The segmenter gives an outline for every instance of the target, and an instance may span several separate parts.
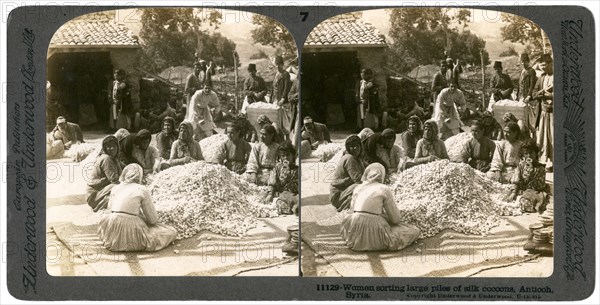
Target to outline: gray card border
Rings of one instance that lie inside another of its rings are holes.
[[[563,247],[555,249],[553,276],[547,278],[389,278],[230,277],[53,277],[47,274],[45,266],[45,190],[45,110],[45,78],[46,52],[52,35],[64,23],[77,16],[102,10],[132,8],[121,6],[72,7],[68,6],[30,6],[15,8],[9,15],[8,23],[7,78],[18,89],[7,93],[8,140],[7,227],[8,246],[16,251],[8,251],[7,278],[8,289],[15,298],[26,300],[346,300],[345,290],[317,290],[317,285],[428,285],[464,286],[471,284],[494,287],[513,287],[517,290],[522,286],[549,287],[553,292],[535,294],[542,300],[580,300],[590,296],[594,289],[595,267],[595,150],[595,23],[592,13],[584,7],[572,6],[474,6],[469,8],[501,11],[521,15],[539,24],[549,36],[554,52],[556,95],[555,143],[555,213],[566,217],[555,217],[555,236],[557,240],[572,238],[569,252]],[[288,28],[295,38],[300,52],[305,39],[313,27],[329,17],[345,12],[392,7],[375,7],[289,6],[265,7],[229,6],[222,9],[239,10],[262,14],[278,20]],[[410,300],[405,293],[373,292],[369,300]],[[17,197],[16,164],[21,165],[21,210],[13,202]],[[493,293],[473,301],[496,300],[507,293]],[[309,12],[307,20],[303,23],[299,12]],[[36,40],[28,40],[27,31],[32,31]],[[16,143],[13,130],[20,134],[20,143]],[[33,67],[36,71],[33,77],[27,78]],[[454,298],[435,298],[426,300],[450,300]],[[15,107],[19,107],[20,115],[15,114]],[[15,129],[18,118],[20,131]],[[28,231],[25,226],[27,222],[31,224]],[[31,84],[33,92],[26,91]]]

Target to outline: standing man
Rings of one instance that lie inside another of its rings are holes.
[[[113,131],[122,128],[129,129],[130,125],[130,120],[129,116],[132,114],[133,108],[131,100],[131,86],[126,81],[126,72],[120,68],[114,71],[114,80],[110,85],[108,91],[108,99],[110,106],[109,112],[110,112],[109,128]]]
[[[266,102],[265,97],[267,93],[267,88],[265,82],[263,78],[257,75],[256,64],[248,64],[248,71],[250,75],[244,82],[244,92],[245,98],[241,109],[241,113],[245,113],[248,105],[257,102]]]
[[[446,74],[448,70],[448,66],[445,60],[440,60],[440,71],[434,74],[432,82],[432,86],[431,90],[432,94],[432,103],[434,104],[429,103],[426,105],[424,105],[424,109],[430,113],[434,111],[432,109],[435,104],[437,100],[437,96],[442,90],[448,86],[448,81],[446,77]]]
[[[292,86],[291,78],[289,72],[284,69],[284,61],[282,56],[276,56],[274,62],[277,67],[277,72],[273,81],[273,91],[271,97],[271,102],[281,107],[282,109],[282,122],[281,124],[284,130],[288,131],[288,132],[292,130],[293,114],[293,107],[289,101],[288,96]]]
[[[359,105],[358,114],[358,124],[362,130],[362,128],[366,128],[377,129],[379,124],[378,118],[380,110],[379,95],[379,87],[374,81],[373,70],[366,68],[368,69],[362,69],[360,85],[358,92],[358,99]]]
[[[437,99],[432,119],[436,121],[440,135],[440,139],[443,141],[450,137],[459,133],[459,128],[463,125],[460,119],[459,112],[462,112],[462,107],[466,107],[466,102],[464,95],[460,89],[458,89],[456,83],[451,82],[448,88],[443,89],[438,96]]]
[[[539,163],[545,163],[547,172],[553,172],[553,136],[554,132],[553,123],[553,60],[550,54],[543,54],[539,60],[538,58],[540,68],[545,72],[537,82],[533,94],[533,99],[537,100],[541,105],[541,112],[539,124],[539,130],[537,134],[537,144],[540,149],[539,158]]]
[[[497,101],[510,98],[514,87],[510,77],[502,72],[503,69],[501,61],[495,61],[493,67],[496,73],[492,77],[490,81],[490,93],[494,95],[494,100]]]
[[[191,99],[186,121],[192,122],[194,126],[194,139],[198,141],[210,136],[213,134],[213,130],[216,126],[213,121],[213,118],[211,112],[211,108],[215,109],[219,107],[219,99],[216,93],[212,91],[210,85],[204,83],[203,89],[195,92]]]
[[[529,56],[526,52],[521,55],[521,62],[523,66],[519,81],[519,86],[518,95],[519,101],[523,101],[524,103],[528,105],[528,125],[534,138],[537,127],[537,119],[539,112],[539,106],[537,101],[532,98],[533,91],[537,80],[537,77],[534,69],[530,65],[530,61]]]
[[[190,101],[192,97],[197,91],[202,89],[204,84],[207,84],[212,87],[211,73],[210,72],[212,69],[212,62],[211,66],[207,67],[205,60],[201,60],[198,62],[194,63],[194,69],[193,73],[188,76],[186,82],[184,91],[186,95],[187,108],[189,109]]]

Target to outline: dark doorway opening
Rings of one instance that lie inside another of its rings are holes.
[[[106,127],[108,122],[108,112],[107,95],[108,85],[112,77],[112,64],[109,52],[70,52],[66,53],[55,53],[48,59],[47,79],[51,84],[51,95],[48,99],[48,103],[57,103],[56,107],[49,107],[57,110],[53,113],[48,115],[48,125],[53,125],[57,116],[65,116],[69,122],[74,122],[86,129],[102,129]]]
[[[331,52],[303,53],[302,62],[302,116],[312,116],[315,121],[327,124],[329,130],[355,130],[357,125],[356,121],[357,109],[355,101],[356,91],[360,78],[358,61],[356,52]]]

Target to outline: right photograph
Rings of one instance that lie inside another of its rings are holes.
[[[301,62],[301,233],[301,268],[303,276],[316,277],[549,277],[553,272],[554,259],[553,90],[553,57],[552,46],[543,29],[531,20],[512,14],[489,10],[435,7],[367,10],[338,15],[324,21],[312,30],[302,49]]]

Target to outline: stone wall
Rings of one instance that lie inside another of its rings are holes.
[[[385,48],[357,48],[357,56],[359,60],[360,69],[369,68],[373,70],[375,77],[375,81],[379,86],[380,89],[379,94],[380,101],[382,109],[385,109],[387,106],[387,78],[388,74],[384,67],[386,63],[385,60]]]
[[[110,55],[113,66],[113,70],[118,69],[124,69],[127,73],[128,77],[126,78],[132,87],[131,98],[135,110],[139,109],[140,103],[140,99],[139,92],[140,86],[139,81],[142,75],[134,68],[139,67],[139,61],[140,55],[138,49],[128,48],[121,49],[114,49],[110,51]]]

